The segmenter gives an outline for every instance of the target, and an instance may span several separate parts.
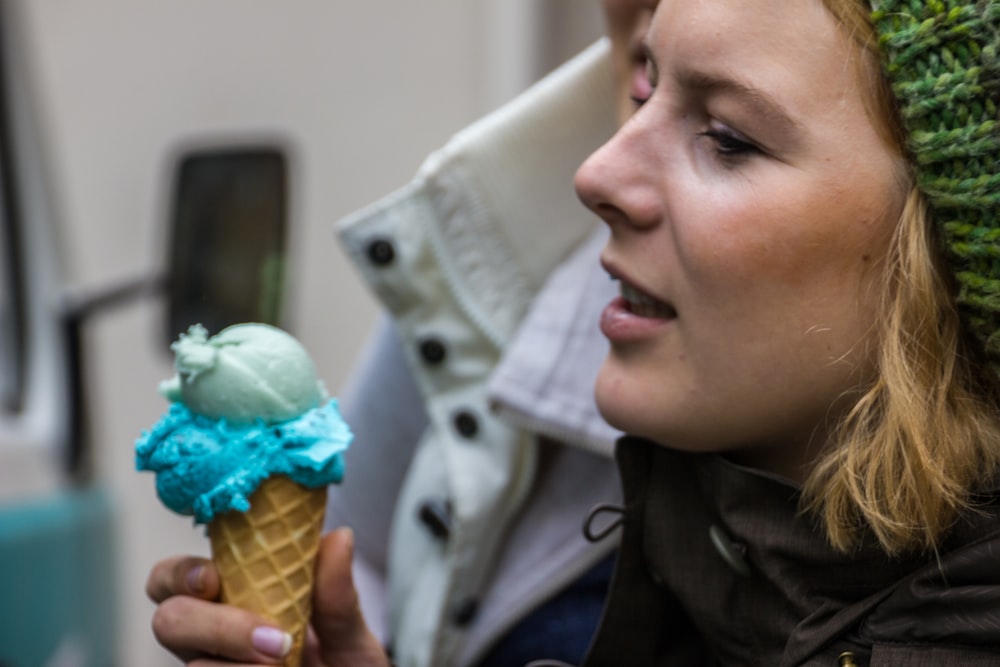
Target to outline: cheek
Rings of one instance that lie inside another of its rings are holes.
[[[631,3],[605,3],[605,21],[606,33],[611,43],[612,59],[617,71],[621,65],[627,61],[627,51],[630,37],[637,20],[637,10],[631,7]]]
[[[602,8],[608,33],[613,34],[617,32],[627,32],[635,25],[635,18],[640,11],[637,0],[602,0]]]
[[[714,197],[716,205],[702,224],[680,232],[681,261],[688,263],[694,276],[709,284],[718,283],[720,287],[738,283],[750,290],[756,285],[784,286],[798,290],[821,274],[827,274],[837,283],[855,283],[885,258],[894,225],[883,196],[859,196],[858,188],[842,188],[755,188],[752,196]]]

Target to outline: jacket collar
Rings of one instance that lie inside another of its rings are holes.
[[[945,637],[959,643],[989,643],[1000,629],[1000,618],[974,600],[1000,601],[1000,573],[996,569],[994,552],[1000,548],[1000,502],[995,494],[984,496],[979,507],[961,516],[937,554],[920,553],[890,558],[869,536],[855,552],[845,554],[830,547],[819,524],[799,509],[800,491],[793,483],[730,463],[718,456],[683,453],[641,439],[626,437],[619,441],[616,452],[625,492],[626,514],[642,518],[631,527],[641,526],[644,560],[654,579],[677,583],[683,598],[686,578],[702,577],[706,586],[752,587],[760,596],[762,606],[769,597],[773,601],[779,637],[787,638],[782,664],[797,664],[822,648],[828,642],[849,632],[869,632],[872,641],[923,641]],[[726,573],[703,547],[687,543],[674,549],[679,535],[689,541],[705,534],[706,522],[717,522],[733,542],[743,546],[752,572],[746,585],[729,577],[731,584],[716,584]],[[956,608],[982,617],[954,622]],[[963,596],[973,601],[954,607]],[[858,630],[861,619],[869,620]]]
[[[607,237],[607,230],[602,225],[552,274],[539,294],[490,378],[487,389],[492,404],[500,414],[530,431],[610,457],[614,443],[621,433],[607,424],[598,412],[594,398],[593,388],[599,368],[607,354],[608,344],[596,325],[602,310],[616,294],[617,288],[600,266],[599,255]]]

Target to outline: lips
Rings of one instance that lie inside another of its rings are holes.
[[[638,282],[630,279],[625,273],[618,268],[618,262],[606,251],[601,258],[601,264],[612,280],[618,281],[620,285],[620,295],[612,300],[601,313],[600,326],[602,332],[612,344],[630,344],[657,338],[664,333],[665,328],[671,328],[678,317],[677,310],[672,304],[657,298],[638,286]]]
[[[655,339],[662,335],[666,327],[671,327],[677,317],[677,313],[673,306],[654,298],[638,289],[633,284],[621,281],[621,294],[610,302],[601,314],[600,329],[605,336],[613,345],[632,344]]]
[[[668,304],[657,300],[625,282],[620,282],[620,293],[628,310],[635,315],[645,318],[664,319],[674,319],[677,315],[676,310]]]

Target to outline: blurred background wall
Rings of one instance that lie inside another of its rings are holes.
[[[292,247],[285,321],[315,355],[326,384],[336,393],[374,319],[376,307],[333,241],[332,226],[337,219],[404,184],[428,153],[469,122],[513,96],[547,70],[597,37],[601,27],[596,0],[292,0],[285,2],[262,0],[19,0],[19,26],[28,45],[31,82],[54,193],[67,277],[74,290],[98,289],[163,267],[170,161],[182,147],[280,135],[292,150]],[[163,304],[154,298],[97,317],[86,329],[87,379],[98,477],[108,483],[119,511],[120,664],[150,666],[176,664],[155,644],[148,626],[152,610],[142,591],[151,564],[165,555],[184,552],[207,553],[206,540],[189,520],[170,515],[156,500],[152,476],[133,471],[133,440],[166,408],[154,385],[173,371],[161,331]]]

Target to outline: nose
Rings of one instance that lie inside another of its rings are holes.
[[[585,160],[576,173],[574,183],[578,198],[612,228],[625,225],[637,228],[646,228],[656,225],[661,218],[662,204],[656,185],[658,178],[664,173],[642,124],[641,113],[624,124],[612,138]]]

